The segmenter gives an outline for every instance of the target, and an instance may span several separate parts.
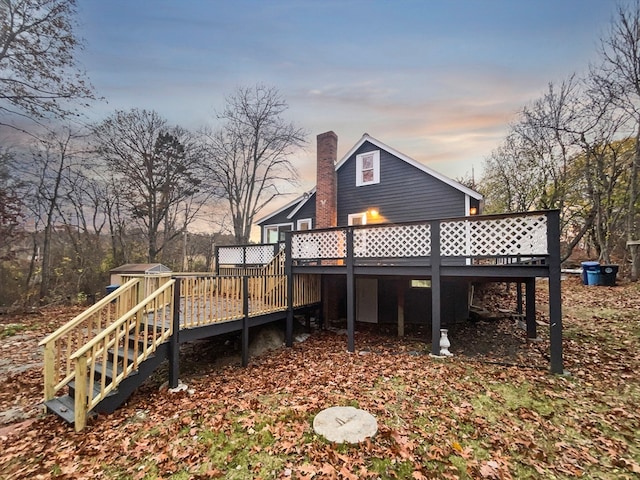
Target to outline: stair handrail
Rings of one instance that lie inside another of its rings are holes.
[[[72,339],[67,335],[80,327],[87,327],[86,323],[96,314],[101,314],[103,310],[111,309],[112,304],[116,312],[114,318],[118,317],[118,310],[131,307],[127,305],[120,306],[120,299],[124,298],[126,294],[137,288],[141,282],[141,278],[133,278],[125,283],[113,292],[109,294],[62,326],[39,342],[39,347],[44,347],[44,401],[54,399],[56,393],[74,378],[74,372],[71,368],[71,362],[70,357],[73,350]],[[65,374],[60,378],[60,370],[65,361]],[[61,358],[64,350],[68,350],[66,358]],[[66,345],[59,344],[66,336]],[[135,294],[137,300],[138,290]],[[102,328],[98,324],[97,328]]]
[[[71,355],[70,359],[75,364],[75,396],[74,401],[75,427],[76,431],[82,430],[86,424],[87,415],[106,395],[112,391],[132,372],[137,369],[139,363],[148,358],[160,344],[165,343],[173,332],[172,310],[175,279],[171,279],[123,314],[119,319],[103,330]],[[93,387],[95,378],[95,364],[100,354],[103,363],[106,363],[108,348],[118,348],[119,340],[126,340],[131,330],[139,330],[143,321],[143,315],[148,315],[150,311],[160,312],[161,322],[154,322],[156,326],[160,325],[163,329],[159,334],[155,327],[150,333],[148,321],[144,323],[143,336],[145,348],[139,350],[137,342],[133,348],[134,356],[130,363],[126,354],[129,347],[125,341],[123,364],[118,374],[117,362],[114,362],[114,373],[108,385],[104,373],[101,379],[101,387],[98,393]],[[168,297],[159,305],[149,308],[151,304],[169,289]],[[87,385],[91,386],[91,392],[87,391]]]

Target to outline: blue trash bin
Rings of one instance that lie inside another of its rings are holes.
[[[106,287],[106,294],[108,295],[115,291],[121,285],[117,284],[111,284]]]
[[[594,269],[587,270],[587,285],[592,286],[596,286],[601,284],[601,276],[599,267],[598,266],[598,270],[592,270]]]
[[[595,261],[587,261],[581,263],[582,269],[582,277],[581,275],[583,285],[595,285],[598,283],[589,283],[588,274],[589,271],[593,271],[599,274],[600,272],[600,266],[599,262]]]

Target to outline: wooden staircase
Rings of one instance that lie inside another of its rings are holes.
[[[129,397],[169,354],[169,342],[178,324],[173,314],[175,281],[169,276],[146,277],[133,278],[112,293],[43,340],[40,345],[44,347],[44,367],[45,405],[47,410],[74,424],[76,431],[82,430],[86,424],[87,418],[97,412],[110,414]]]
[[[95,413],[102,413],[107,414],[112,413],[127,400],[136,389],[151,375],[162,362],[168,358],[168,343],[166,342],[157,346],[154,353],[148,356],[146,360],[138,364],[138,368],[130,373],[119,383],[117,388],[109,392],[87,415],[91,416]],[[95,363],[95,375],[92,385],[88,376],[84,382],[82,389],[90,394],[85,395],[87,400],[100,394],[103,375],[107,384],[111,383],[118,375],[122,375],[124,366],[133,362],[135,358],[135,348],[124,349],[119,347],[116,351],[112,349],[108,352],[108,358],[106,363]],[[69,394],[59,396],[44,402],[47,411],[55,414],[71,424],[75,424],[75,401],[77,390],[76,381],[72,380],[67,384]],[[134,337],[129,339],[130,346],[136,341]],[[139,341],[139,349],[141,350],[145,347]]]

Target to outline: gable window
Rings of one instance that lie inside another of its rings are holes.
[[[293,223],[286,223],[284,224],[266,225],[264,228],[264,243],[277,243],[285,240],[285,232],[293,229]]]
[[[307,218],[305,219],[301,219],[297,220],[297,223],[296,230],[300,231],[307,230],[311,230],[312,228],[312,220],[311,218]]]
[[[380,183],[380,150],[364,153],[356,156],[356,186],[361,186]]]

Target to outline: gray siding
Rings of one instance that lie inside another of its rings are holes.
[[[338,197],[338,226],[348,226],[348,215],[363,212],[373,208],[377,209],[380,214],[379,223],[396,223],[462,216],[466,214],[464,193],[442,181],[415,167],[384,150],[380,150],[380,183],[356,187],[356,155],[370,151],[378,150],[378,147],[367,141],[340,167],[337,173]],[[315,209],[315,192],[292,219],[286,217],[297,207],[297,203],[291,207],[260,224],[263,230],[265,225],[293,223],[295,229],[297,220],[311,217],[316,228]],[[476,200],[471,199],[471,205],[479,206]]]
[[[338,225],[348,225],[348,214],[363,212],[375,207],[381,215],[380,221],[386,223],[394,223],[452,217],[465,215],[465,197],[464,193],[418,169],[384,150],[380,150],[380,183],[356,187],[356,155],[379,149],[366,141],[340,168],[338,172]]]

